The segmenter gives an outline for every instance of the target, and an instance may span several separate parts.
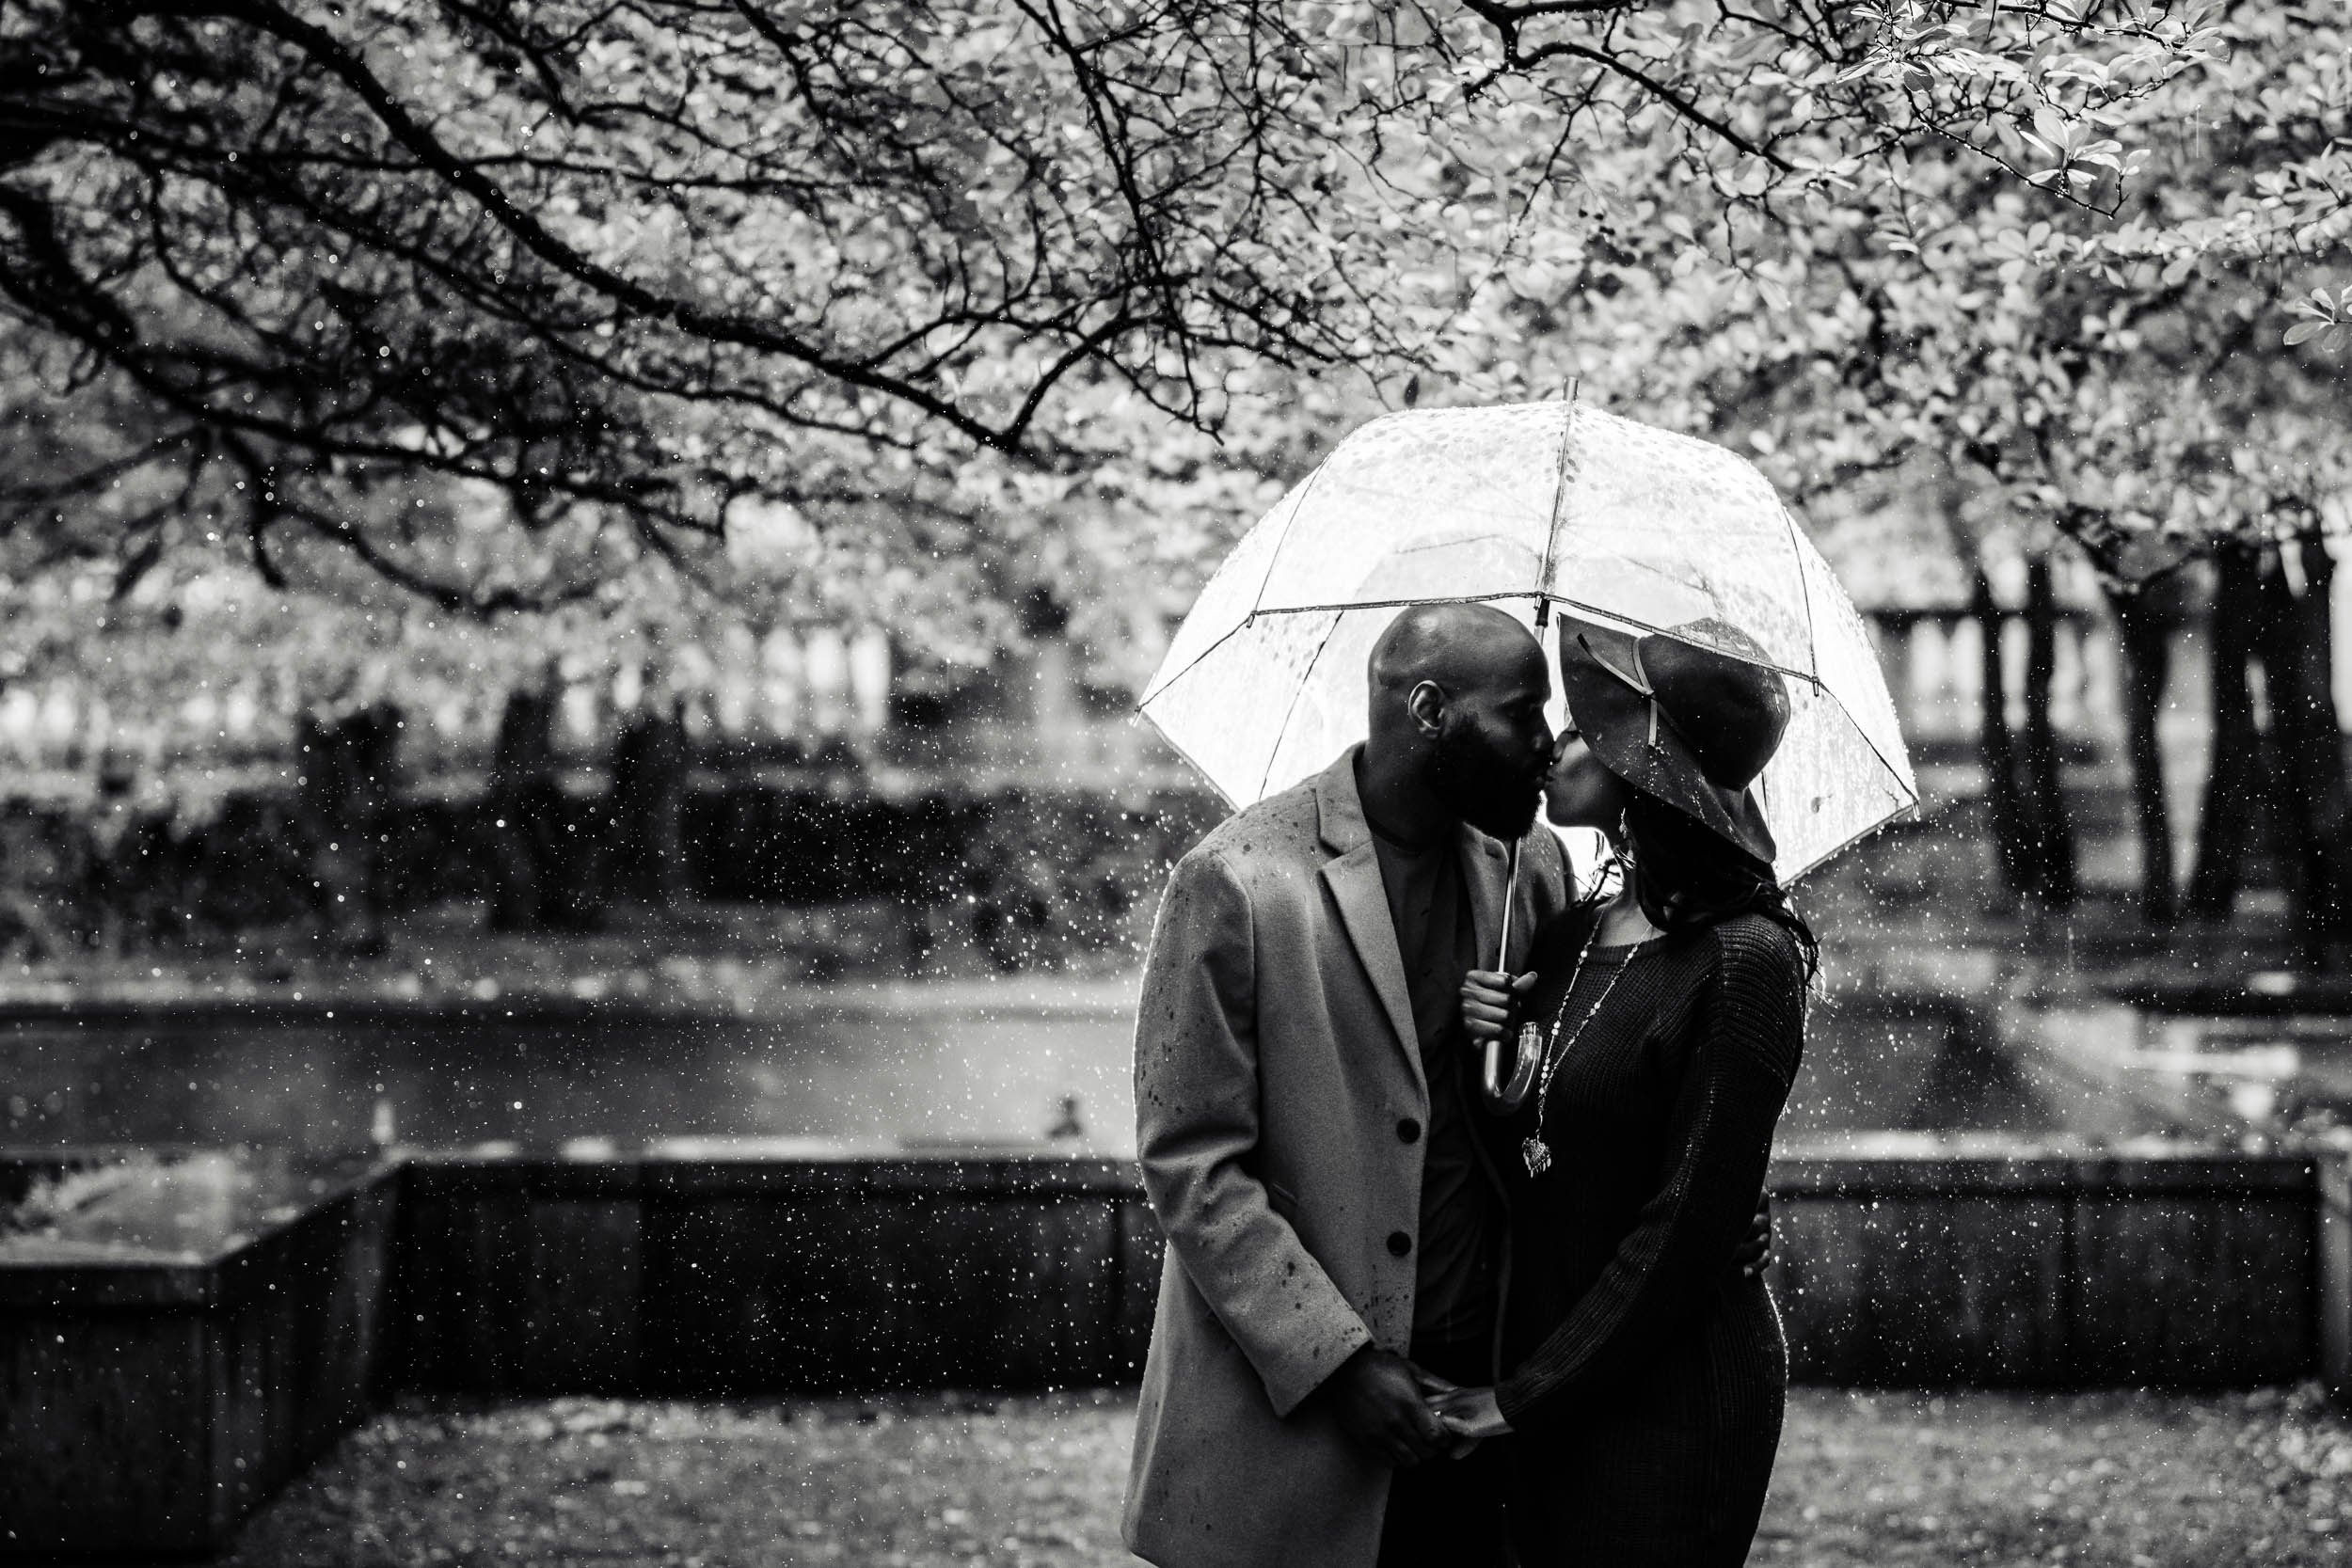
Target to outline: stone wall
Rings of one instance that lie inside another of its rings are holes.
[[[1131,1381],[1139,1371],[1161,1259],[1156,1231],[1130,1167],[1106,1162],[998,1158],[594,1162],[437,1159],[413,1164],[399,1261],[400,1377],[410,1386],[476,1391],[823,1389],[952,1386],[1015,1387]],[[2119,1156],[1785,1158],[1774,1166],[1778,1294],[1799,1379],[1837,1384],[2243,1386],[2289,1381],[2320,1371],[2323,1327],[2348,1308],[2323,1291],[2320,1163],[2307,1157]]]

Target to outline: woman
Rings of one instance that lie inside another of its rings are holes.
[[[1772,876],[1772,841],[1750,786],[1778,744],[1790,710],[1779,675],[1674,637],[1631,638],[1565,623],[1561,665],[1571,721],[1546,785],[1550,821],[1604,830],[1615,842],[1624,874],[1614,895],[1565,913],[1536,936],[1527,977],[1474,974],[1463,992],[1473,1037],[1502,1037],[1526,1064],[1515,1106],[1507,1085],[1489,1103],[1494,1157],[1513,1187],[1511,1271],[1504,1302],[1500,1386],[1442,1395],[1439,1415],[1466,1435],[1514,1437],[1510,1530],[1521,1563],[1667,1564],[1687,1568],[1743,1561],[1761,1509],[1781,1426],[1787,1363],[1777,1313],[1763,1281],[1729,1267],[1762,1188],[1773,1129],[1797,1069],[1815,942]],[[1762,657],[1737,629],[1708,621],[1677,631]]]

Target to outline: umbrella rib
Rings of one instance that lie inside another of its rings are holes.
[[[1295,522],[1329,463],[1328,457],[1324,464],[1318,465],[1302,483],[1296,500],[1271,549],[1259,586],[1253,593],[1251,608],[1239,623],[1214,641],[1184,668],[1153,687],[1150,695],[1156,696],[1213,654],[1233,636],[1249,626],[1263,611],[1260,607],[1265,585],[1270,581],[1280,553]],[[1138,699],[1136,712],[1141,713],[1146,699]],[[1204,585],[1203,592],[1216,581],[1213,573],[1210,584]],[[1331,455],[1336,458],[1339,448]]]
[[[1517,590],[1450,596],[1417,596],[1380,600],[1344,601],[1279,607],[1254,611],[1248,620],[1282,615],[1339,612],[1443,604],[1489,603],[1518,599],[1548,599],[1565,608],[1645,631],[1672,637],[1676,632],[1601,606],[1589,604],[1561,594],[1535,590]],[[1726,650],[1717,650],[1728,657],[1822,689],[1826,686],[1816,673],[1764,659],[1756,659]],[[1198,658],[1154,690],[1154,696],[1200,662]],[[1237,626],[1200,656],[1203,659],[1243,627]]]
[[[1673,629],[1655,626],[1646,621],[1600,606],[1588,604],[1559,594],[1543,594],[1561,606],[1627,626],[1689,642]],[[1767,659],[1756,658],[1708,643],[1708,648],[1721,656],[1804,682],[1817,689],[1825,690],[1826,686],[1817,673],[1792,669]]]
[[[1791,512],[1784,504],[1783,511],[1798,569],[1801,600],[1805,613],[1807,644],[1818,672],[1807,678],[1818,690],[1827,691],[1818,673],[1820,657],[1818,627],[1814,613],[1805,549],[1809,545]],[[1844,715],[1851,729],[1910,799],[1905,810],[1915,811],[1920,801],[1915,783],[1906,779],[1906,768],[1897,767],[1850,712]],[[1812,863],[1817,865],[1879,828],[1873,827]],[[1844,710],[1844,702],[1831,694],[1831,698]]]
[[[1345,610],[1334,614],[1301,673],[1299,680],[1274,736],[1274,741],[1263,770],[1258,794],[1260,800],[1264,797],[1274,763],[1279,754],[1298,702],[1308,689],[1312,673],[1337,627],[1345,619]]]
[[[1786,882],[1793,882],[1862,840],[1882,831],[1906,815],[1918,812],[1920,800],[1915,784],[1905,780],[1904,771],[1891,763],[1839,700],[1832,694],[1831,701],[1836,702],[1840,716],[1851,731],[1886,771],[1907,801],[1883,819],[1846,837],[1836,844],[1820,851],[1804,865],[1782,879]]]
[[[1857,720],[1848,705],[1817,677],[1812,677],[1812,684],[1834,703],[1853,734],[1910,798],[1910,809],[1916,809],[1920,800],[1915,779],[1906,778],[1910,771],[1907,755],[1900,767],[1889,758]]]
[[[1257,589],[1253,594],[1250,611],[1244,624],[1259,613],[1265,586],[1272,578],[1281,552],[1313,492],[1332,465],[1361,430],[1342,440],[1327,457],[1311,471],[1304,482],[1295,504],[1268,555],[1265,571]]]
[[[1145,696],[1136,700],[1135,711],[1140,714],[1176,683],[1261,617],[1404,608],[1414,606],[1450,604],[1483,604],[1513,599],[1547,597],[1538,591],[1519,591],[1452,596],[1420,596],[1383,600],[1336,602],[1253,610],[1180,670],[1161,680],[1155,673],[1154,683]]]
[[[1139,715],[1154,701],[1255,621],[1257,612],[1253,611],[1210,644],[1184,667],[1161,681],[1155,674],[1153,684],[1144,696],[1137,699],[1136,709]]]
[[[1849,835],[1834,846],[1823,850],[1781,879],[1785,885],[1793,883],[1865,840],[1885,831],[1918,808],[1915,798],[1910,805],[1902,807],[1880,821]]]
[[[1337,601],[1297,606],[1280,606],[1253,612],[1251,619],[1282,615],[1399,608],[1422,605],[1486,603],[1512,599],[1529,599],[1547,596],[1535,590],[1510,590],[1499,592],[1452,595],[1414,595],[1390,599]]]
[[[1502,600],[1546,597],[1536,591],[1510,591],[1500,593],[1450,596],[1419,596],[1382,600],[1336,602],[1253,610],[1181,669],[1162,680],[1156,675],[1147,694],[1136,701],[1136,709],[1139,714],[1168,689],[1261,617],[1403,608],[1421,605],[1493,603]]]
[[[1899,768],[1879,746],[1849,710],[1845,716],[1854,733],[1876,759],[1902,787],[1911,800],[1909,809],[1915,810],[1920,802],[1915,781],[1907,780],[1908,759]],[[1809,574],[1801,571],[1801,586],[1804,586],[1804,602],[1806,610],[1809,640],[1815,640],[1809,587]],[[1817,689],[1826,691],[1826,686],[1817,675],[1811,679]],[[1841,710],[1845,710],[1846,704],[1832,693],[1832,700],[1837,702]],[[1817,665],[1819,661],[1818,641],[1815,646]],[[1795,521],[1791,515],[1790,521],[1793,530]]]
[[[1814,615],[1810,589],[1810,575],[1804,552],[1810,542],[1804,539],[1792,513],[1784,504],[1783,511],[1798,571],[1801,598],[1805,615],[1807,647],[1817,673],[1820,663],[1819,634]]]
[[[1284,615],[1338,612],[1442,604],[1488,603],[1518,599],[1548,599],[1564,607],[1619,624],[1671,637],[1674,631],[1597,605],[1589,604],[1557,593],[1534,590],[1509,591],[1449,596],[1423,595],[1382,600],[1343,601],[1282,607],[1257,610],[1174,676],[1153,690],[1156,696],[1256,618]],[[1824,689],[1825,684],[1816,673],[1720,649],[1724,656]]]
[[[1231,809],[1243,809],[1243,803],[1228,793],[1217,781],[1214,773],[1200,763],[1187,749],[1163,727],[1154,722],[1153,731],[1187,764],[1206,781]],[[1136,717],[1147,718],[1139,705]]]
[[[1538,577],[1538,589],[1547,594],[1550,592],[1558,545],[1563,531],[1563,514],[1573,478],[1571,451],[1577,409],[1573,389],[1564,416],[1559,452],[1559,471],[1548,523],[1546,543]]]
[[[1912,807],[1915,808],[1920,800],[1915,781],[1906,781],[1907,768],[1899,768],[1892,762],[1846,708],[1846,705],[1833,695],[1832,700],[1836,701],[1849,724],[1865,746],[1904,790],[1909,795]]]

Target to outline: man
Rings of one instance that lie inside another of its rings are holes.
[[[1473,1136],[1474,1062],[1458,1030],[1458,989],[1466,972],[1494,962],[1513,841],[1521,846],[1512,955],[1569,895],[1565,856],[1534,816],[1552,748],[1547,664],[1536,640],[1510,615],[1485,606],[1408,608],[1383,635],[1371,657],[1371,736],[1316,778],[1234,816],[1177,866],[1158,919],[1144,979],[1136,1043],[1138,1144],[1146,1189],[1170,1245],[1140,1404],[1124,1531],[1130,1548],[1166,1568],[1373,1568],[1375,1563],[1503,1561],[1493,1450],[1466,1455],[1423,1403],[1425,1390],[1489,1376],[1501,1275],[1500,1191]]]

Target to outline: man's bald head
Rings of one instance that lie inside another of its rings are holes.
[[[1474,687],[1533,669],[1548,682],[1548,673],[1540,644],[1524,625],[1504,611],[1480,603],[1416,605],[1405,609],[1377,640],[1368,664],[1375,729],[1383,708],[1396,709],[1422,681],[1433,682],[1450,694],[1462,694]]]
[[[1410,606],[1396,617],[1375,644],[1369,662],[1370,728],[1359,776],[1369,800],[1385,800],[1394,815],[1401,801],[1429,801],[1427,820],[1458,819],[1500,838],[1514,839],[1531,825],[1553,739],[1543,711],[1550,691],[1548,662],[1536,639],[1521,623],[1503,611],[1477,604]]]

